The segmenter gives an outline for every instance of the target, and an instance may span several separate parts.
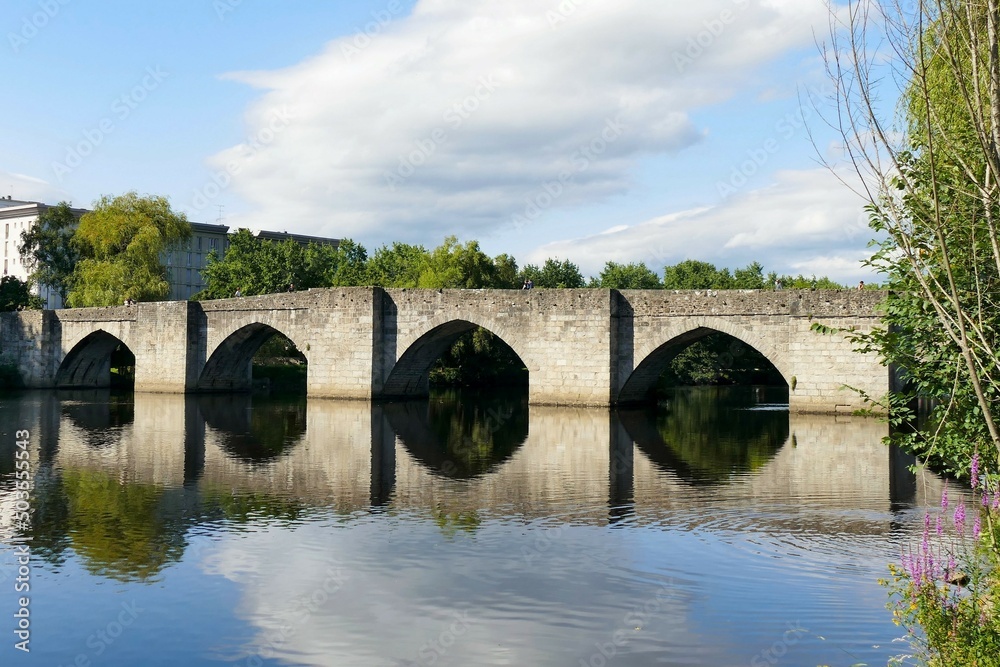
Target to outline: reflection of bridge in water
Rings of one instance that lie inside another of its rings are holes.
[[[151,484],[178,498],[170,506],[191,508],[203,494],[254,494],[307,507],[329,508],[338,513],[368,512],[375,506],[394,511],[533,518],[560,516],[576,522],[604,525],[626,518],[639,523],[677,522],[676,512],[695,506],[736,506],[742,504],[808,504],[811,509],[890,510],[894,503],[912,501],[918,491],[905,469],[906,461],[896,460],[880,440],[887,426],[871,420],[779,413],[780,428],[767,430],[764,439],[780,437],[773,447],[764,442],[760,458],[727,472],[705,475],[664,438],[665,430],[643,416],[604,409],[531,407],[526,420],[498,408],[484,432],[464,435],[469,444],[449,448],[437,440],[441,432],[429,403],[374,404],[366,402],[309,400],[257,414],[246,396],[135,395],[133,404],[76,402],[62,393],[40,402],[35,429],[36,465],[52,464],[55,469],[100,471],[123,484]],[[822,511],[805,513],[797,529],[880,534],[889,528],[883,520],[824,525]],[[486,436],[502,439],[500,457],[485,462],[461,448]],[[764,512],[760,520],[762,530],[769,527]],[[606,497],[605,508],[594,501]]]

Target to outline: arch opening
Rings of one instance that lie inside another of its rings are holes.
[[[273,327],[258,322],[240,328],[224,340],[214,351],[202,370],[197,387],[199,391],[216,392],[261,390],[285,393],[306,393],[308,359],[289,338]]]
[[[650,353],[634,370],[619,393],[618,404],[654,403],[679,387],[713,385],[732,385],[774,388],[783,396],[778,399],[787,403],[788,385],[784,376],[771,360],[753,346],[735,336],[707,327],[699,327],[669,340]]]
[[[135,357],[131,350],[117,337],[103,330],[98,330],[88,335],[75,345],[63,360],[56,374],[55,384],[57,388],[133,388],[135,381]]]
[[[421,336],[398,358],[384,384],[382,394],[388,398],[428,397],[431,387],[465,387],[486,388],[505,387],[526,390],[528,381],[528,371],[520,356],[501,338],[489,330],[467,320],[454,320],[435,327]]]

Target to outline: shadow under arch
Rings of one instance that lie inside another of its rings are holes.
[[[523,395],[486,397],[458,392],[443,392],[429,400],[402,401],[386,403],[381,407],[390,427],[413,458],[421,463],[434,473],[452,479],[471,479],[490,474],[505,463],[528,439],[528,412],[527,397]]]
[[[460,338],[480,328],[490,333],[517,358],[518,362],[524,366],[523,359],[506,340],[488,328],[467,320],[455,319],[439,325],[426,332],[410,345],[397,359],[383,385],[382,398],[415,398],[429,396],[429,380],[431,371],[435,364]]]
[[[745,347],[753,351],[767,366],[766,370],[776,377],[780,376],[785,387],[788,387],[788,379],[783,371],[775,365],[774,361],[754,345],[740,337],[729,332],[705,326],[700,326],[672,338],[662,344],[646,356],[633,370],[619,392],[616,403],[622,405],[649,403],[655,402],[655,391],[659,379],[678,355],[693,344],[709,337],[721,335],[725,340],[731,341],[729,348],[720,356],[719,363],[730,364],[746,353]]]
[[[126,363],[130,360],[133,367],[135,362],[134,354],[121,339],[103,330],[98,330],[89,334],[77,343],[63,360],[56,374],[55,381],[56,388],[106,388],[112,385],[111,369],[113,356],[118,354]]]
[[[252,323],[239,328],[218,345],[206,362],[198,381],[197,390],[206,392],[249,391],[252,386],[252,364],[254,356],[263,345],[274,336],[280,335],[295,343],[286,334],[268,325],[261,323]],[[305,352],[297,348],[304,356]]]
[[[619,421],[638,449],[661,470],[671,473],[690,485],[715,485],[727,483],[731,477],[759,469],[775,457],[790,439],[790,412],[782,409],[754,409],[753,400],[739,390],[749,388],[699,387],[679,391],[667,409],[648,407],[625,408],[617,411]]]

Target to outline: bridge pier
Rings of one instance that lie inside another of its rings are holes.
[[[816,333],[811,324],[819,321],[833,329],[868,331],[879,325],[880,293],[851,290],[815,291],[694,291],[578,289],[566,290],[457,290],[338,288],[201,302],[144,303],[130,306],[0,314],[0,364],[10,366],[27,387],[93,386],[98,375],[108,375],[102,362],[119,341],[135,354],[136,391],[172,393],[249,390],[251,358],[260,346],[277,331],[289,338],[308,360],[307,393],[313,397],[367,399],[425,396],[430,371],[437,358],[461,335],[482,326],[509,345],[528,369],[530,404],[605,406],[646,401],[669,360],[688,343],[714,332],[724,333],[759,351],[774,366],[788,385],[792,412],[843,412],[865,407],[855,388],[879,397],[889,389],[889,373],[874,354],[856,353],[846,335]]]

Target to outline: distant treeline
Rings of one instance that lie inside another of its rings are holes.
[[[788,289],[806,288],[837,289],[843,286],[827,278],[766,274],[759,261],[732,271],[706,262],[687,260],[664,268],[662,277],[644,263],[621,263],[608,261],[599,275],[586,279],[572,261],[549,258],[540,266],[530,264],[520,267],[513,256],[502,254],[492,258],[482,251],[477,240],[460,244],[455,236],[447,237],[441,245],[431,250],[422,246],[396,242],[379,248],[370,256],[363,246],[345,238],[338,246],[316,244],[302,245],[291,240],[277,242],[257,239],[249,231],[241,230],[230,236],[230,245],[224,257],[212,253],[203,272],[207,287],[193,297],[200,300],[323,287],[376,286],[399,288],[485,288],[518,289],[528,281],[536,288],[689,289],[770,289],[778,286]]]

